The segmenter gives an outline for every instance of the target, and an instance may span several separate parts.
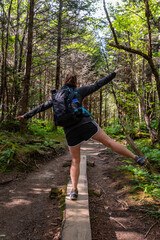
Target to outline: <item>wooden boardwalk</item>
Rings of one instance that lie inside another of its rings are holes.
[[[75,201],[71,201],[69,197],[70,192],[72,188],[71,181],[69,183],[67,187],[66,206],[66,213],[64,226],[62,232],[62,240],[91,240],[91,236],[90,219],[89,215],[88,196],[88,185],[86,171],[86,155],[84,155],[85,151],[81,151],[80,175],[78,186],[79,194],[78,199]]]

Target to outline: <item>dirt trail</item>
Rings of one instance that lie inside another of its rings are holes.
[[[112,240],[110,239],[119,240],[160,240],[160,221],[146,215],[142,210],[147,207],[141,202],[135,200],[130,197],[133,196],[128,194],[127,184],[127,180],[121,172],[117,171],[117,167],[122,165],[124,158],[117,154],[110,151],[106,151],[101,144],[92,142],[94,149],[98,154],[88,156],[88,160],[95,161],[95,167],[88,167],[89,197],[90,213],[92,233],[92,240]]]
[[[59,210],[59,202],[55,199],[49,199],[49,193],[51,189],[52,184],[58,185],[62,185],[66,184],[69,172],[67,168],[62,168],[63,161],[69,158],[68,151],[65,156],[60,156],[47,163],[38,170],[29,174],[25,179],[18,178],[18,179],[6,185],[0,185],[0,236],[5,234],[5,237],[0,237],[0,239],[9,240],[42,240],[58,239],[58,235],[59,235],[62,217]]]
[[[105,150],[103,146],[93,141],[90,141],[84,144],[87,151],[92,150],[86,158],[90,161],[95,160],[95,167],[88,167],[88,175],[89,189],[90,193],[89,198],[90,213],[92,233],[92,240],[147,240],[160,240],[160,233],[159,229],[160,225],[159,221],[153,226],[157,220],[147,216],[141,211],[143,205],[128,197],[127,192],[128,191],[125,187],[125,177],[119,172],[115,168],[121,165],[123,158],[116,154]],[[26,178],[18,178],[11,182],[5,185],[0,185],[0,235],[0,239],[5,240],[57,240],[59,237],[62,217],[59,210],[59,204],[57,200],[48,198],[49,192],[52,184],[59,185],[66,184],[69,173],[69,167],[62,167],[63,161],[70,159],[68,152],[65,155],[55,158],[41,167],[36,171],[28,174]],[[147,238],[143,238],[152,225],[153,227],[149,232]],[[94,195],[91,190],[97,191]],[[6,235],[2,238],[1,235]]]

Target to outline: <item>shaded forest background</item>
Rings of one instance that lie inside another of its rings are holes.
[[[124,133],[134,137],[139,134],[143,135],[143,128],[146,129],[145,136],[149,136],[151,143],[153,144],[160,140],[160,89],[159,66],[159,32],[160,28],[159,17],[159,13],[160,5],[158,0],[123,0],[121,5],[113,6],[101,1],[88,0],[88,1],[63,0],[53,1],[47,0],[43,1],[29,0],[2,0],[0,3],[0,46],[1,50],[0,59],[0,122],[1,128],[8,120],[13,120],[16,115],[23,114],[36,106],[48,100],[51,96],[51,89],[55,88],[59,89],[62,85],[64,78],[69,71],[77,74],[78,78],[79,86],[91,84],[121,66],[125,66],[125,70],[117,75],[116,79],[102,89],[86,98],[84,102],[85,107],[94,116],[96,121],[103,127],[111,126],[115,127],[121,125]],[[47,120],[53,120],[52,108],[47,111],[39,114],[36,118]],[[100,13],[99,6],[101,6],[102,13]]]

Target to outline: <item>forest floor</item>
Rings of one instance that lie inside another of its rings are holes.
[[[141,197],[141,201],[137,201],[138,195],[134,195],[129,192],[129,184],[133,183],[121,172],[116,168],[122,165],[124,158],[106,149],[101,144],[95,144],[95,155],[87,156],[87,161],[95,161],[95,167],[89,166],[87,169],[89,190],[89,202],[92,236],[92,240],[140,240],[144,239],[151,240],[160,240],[160,221],[146,214],[151,212],[153,203],[148,204],[148,200],[145,196]],[[60,239],[62,222],[62,210],[63,205],[60,199],[56,198],[49,198],[52,183],[56,186],[62,186],[67,184],[69,173],[69,167],[63,167],[63,163],[70,159],[68,150],[65,155],[60,155],[42,165],[34,171],[26,175],[14,173],[0,175],[0,239],[5,240],[56,240]],[[160,206],[160,204],[154,202],[154,205]],[[94,144],[94,142],[89,143]]]
[[[141,192],[133,193],[129,192],[133,183],[132,180],[121,171],[116,168],[125,164],[125,158],[109,150],[107,150],[101,145],[99,144],[94,146],[95,150],[100,153],[95,156],[90,156],[89,159],[91,161],[95,161],[95,167],[88,167],[89,198],[90,213],[92,236],[92,240],[146,240],[160,240],[160,220],[150,216],[147,214],[153,213],[153,206],[157,206],[160,211],[160,201],[154,201],[148,198]]]
[[[26,175],[23,173],[19,174],[15,173],[5,174],[0,173],[0,239],[5,240],[58,240],[61,232],[62,221],[63,219],[62,210],[63,204],[60,202],[64,199],[59,199],[58,197],[50,198],[50,194],[52,185],[57,186],[63,186],[67,184],[69,173],[69,168],[62,168],[64,161],[68,160],[69,155],[67,151],[65,155],[63,150],[63,154],[55,157],[55,156],[49,161],[47,161],[40,166],[36,170],[31,172]],[[45,162],[42,158],[40,162]],[[49,156],[51,155],[49,152]]]

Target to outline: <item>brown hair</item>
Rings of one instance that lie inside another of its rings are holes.
[[[77,76],[74,74],[68,73],[66,76],[66,77],[64,81],[64,85],[69,85],[75,87],[77,86]]]

